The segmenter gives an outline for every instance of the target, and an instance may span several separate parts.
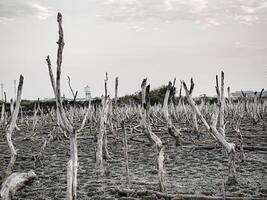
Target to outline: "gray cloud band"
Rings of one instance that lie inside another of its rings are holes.
[[[48,8],[39,4],[31,2],[15,0],[2,0],[0,3],[0,23],[3,23],[21,18],[29,17],[33,17],[38,19],[41,20],[48,18],[48,17],[53,15],[53,12]]]
[[[232,21],[248,24],[266,22],[267,20],[267,0],[252,0],[248,1],[244,0],[223,0],[219,1],[207,0],[106,0],[102,3],[110,12],[104,15],[101,15],[105,20],[118,21],[143,20],[152,19],[167,21],[193,21],[200,24],[217,25],[223,24]]]

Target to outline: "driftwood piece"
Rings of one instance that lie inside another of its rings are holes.
[[[152,194],[155,198],[163,198],[167,200],[170,200],[176,196],[173,194],[169,194],[162,192],[155,191],[149,190],[139,190],[129,189],[115,188],[117,189],[113,189],[112,192],[119,195],[120,196],[126,196],[133,195],[133,194],[137,196],[137,197],[148,196],[152,196]]]
[[[113,193],[117,194],[122,197],[123,196],[127,196],[134,195],[138,197],[148,196],[155,197],[152,199],[156,199],[175,200],[261,200],[260,198],[248,197],[225,197],[213,196],[197,195],[177,194],[170,194],[156,191],[148,190],[141,190],[127,189],[117,188],[112,190]]]
[[[32,169],[27,173],[13,173],[9,176],[6,179],[2,184],[2,187],[0,192],[0,196],[2,200],[11,200],[17,191],[27,184],[33,182],[39,178],[37,176]]]
[[[222,148],[222,146],[210,145],[203,145],[199,146],[183,146],[186,148],[191,148],[195,150],[210,150],[220,148]],[[250,151],[267,151],[267,147],[263,146],[243,146],[243,150]]]
[[[263,199],[251,197],[228,197],[212,196],[204,196],[200,195],[202,196],[188,195],[180,195],[171,199],[174,200],[263,200]]]

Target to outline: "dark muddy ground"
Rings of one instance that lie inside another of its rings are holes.
[[[199,140],[194,133],[183,132],[184,139],[189,143],[181,147],[175,147],[174,141],[165,131],[153,128],[157,135],[163,140],[165,148],[165,171],[167,192],[173,194],[196,194],[194,195],[223,196],[222,184],[227,178],[228,170],[226,152],[219,147],[211,150],[198,149],[198,150],[189,147],[193,145],[215,145],[215,143],[203,128],[202,133]],[[66,192],[66,164],[69,158],[69,145],[67,140],[54,140],[49,143],[44,153],[43,166],[36,165],[30,156],[38,153],[43,142],[42,138],[46,138],[52,129],[38,124],[35,134],[23,125],[19,125],[22,131],[16,131],[13,135],[14,144],[18,151],[18,158],[15,164],[14,172],[26,172],[33,168],[39,177],[39,181],[30,186],[27,186],[17,193],[15,199],[33,199],[35,200],[64,199]],[[95,150],[96,142],[94,138],[93,133],[89,133],[89,129],[85,129],[79,137],[78,142],[79,170],[78,168],[78,199],[121,199],[111,192],[113,188],[125,186],[125,172],[121,133],[119,130],[119,137],[110,134],[108,138],[108,146],[112,159],[107,161],[106,165],[107,171],[106,176],[100,176],[96,173],[95,164]],[[225,185],[225,191],[227,196],[245,196],[267,198],[267,152],[263,150],[245,150],[245,161],[242,163],[236,161],[236,167],[238,178],[238,184],[231,186]],[[128,134],[129,158],[129,166],[131,183],[130,188],[141,189],[158,190],[157,177],[157,171],[155,170],[156,156],[154,147],[149,145],[147,138],[141,133]],[[255,126],[248,120],[244,120],[241,126],[245,146],[256,146],[267,147],[267,131],[263,131],[261,124]],[[9,150],[7,146],[3,129],[0,129],[0,172],[2,178],[4,169],[8,164],[10,157]],[[235,142],[237,137],[232,132],[227,132],[227,140]],[[146,141],[140,142],[132,140],[133,138]]]

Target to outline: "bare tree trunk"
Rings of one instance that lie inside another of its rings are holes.
[[[207,129],[210,133],[215,139],[217,141],[227,150],[228,155],[228,159],[229,163],[228,162],[229,170],[229,174],[228,179],[230,183],[234,183],[236,182],[235,163],[235,144],[233,143],[228,143],[223,135],[217,131],[216,126],[218,118],[219,109],[218,109],[216,105],[213,115],[212,124],[210,127],[207,122],[199,110],[191,96],[189,90],[188,90],[185,82],[183,82],[184,90],[185,90],[188,101],[191,106],[195,111],[202,121]],[[190,91],[193,87],[193,79],[191,79],[191,84]]]
[[[221,88],[220,99],[221,97],[220,102],[221,102],[220,107],[220,117],[219,126],[222,134],[225,138],[225,130],[224,115],[225,102],[224,89],[224,73],[222,70],[221,75]]]
[[[196,134],[198,134],[198,127],[197,116],[196,112],[193,111],[192,115],[193,123],[193,129]]]
[[[171,118],[169,114],[168,107],[168,102],[171,90],[173,89],[172,83],[170,81],[166,91],[163,106],[163,110],[165,119],[167,122],[167,128],[170,135],[175,139],[176,145],[176,146],[180,146],[181,144],[181,134],[179,130],[174,126],[171,120]]]
[[[108,75],[106,71],[106,76],[104,80],[105,93],[105,97],[106,99],[108,95],[107,92],[107,87]]]
[[[128,188],[130,182],[129,173],[128,158],[128,151],[127,136],[127,130],[126,132],[124,121],[122,123],[123,139],[123,148],[125,160],[125,164],[126,176],[126,188]]]
[[[68,184],[67,189],[68,187],[67,194],[68,194],[67,197],[69,200],[76,200],[77,198],[77,178],[78,162],[77,143],[77,135],[75,130],[74,129],[72,134],[70,134],[70,152],[71,158],[68,164],[68,181],[67,179]]]
[[[12,100],[11,98],[10,103],[10,109],[11,117],[14,110],[13,98]]]
[[[5,118],[5,103],[2,103],[1,115],[0,124],[4,124]]]
[[[164,177],[164,152],[162,142],[158,136],[152,132],[149,115],[149,93],[150,85],[146,86],[146,79],[144,79],[141,86],[142,90],[142,101],[143,105],[142,110],[142,121],[141,125],[143,128],[143,129],[151,142],[152,141],[156,146],[157,151],[158,155],[157,163],[158,173],[159,185],[160,191],[164,192],[166,191]]]
[[[107,139],[104,140],[106,141],[103,141],[106,130],[107,116],[109,107],[109,103],[110,99],[102,96],[102,107],[100,115],[100,127],[99,132],[97,136],[97,142],[96,161],[96,167],[100,174],[103,174],[105,170],[104,171],[103,160],[103,149],[104,151],[105,156],[107,156]]]
[[[20,118],[20,122],[23,123],[24,121],[24,119],[22,107],[20,109],[20,115],[21,113]]]
[[[118,77],[116,77],[115,80],[115,106],[117,106],[118,94]]]
[[[98,171],[100,174],[104,174],[103,157],[103,140],[104,132],[100,127],[100,131],[97,135],[97,141],[96,158],[96,167]]]
[[[147,130],[151,138],[151,140],[153,140],[156,146],[157,151],[158,155],[157,165],[158,169],[158,170],[159,188],[161,192],[165,192],[166,190],[165,186],[164,173],[164,151],[162,142],[158,136],[153,133],[150,124],[149,119],[148,117],[147,126]]]
[[[8,176],[12,173],[12,170],[17,157],[17,153],[15,148],[12,142],[12,133],[16,125],[16,121],[18,116],[20,105],[22,90],[23,85],[23,81],[24,79],[22,75],[20,75],[19,83],[18,88],[16,104],[14,112],[12,114],[11,121],[6,131],[6,136],[9,148],[10,148],[11,155],[11,159],[9,163],[5,172],[5,175]]]
[[[240,146],[240,159],[242,163],[245,159],[245,157],[243,145],[243,137],[241,132],[238,128],[238,130],[236,130],[237,135],[238,133],[238,138]]]
[[[52,72],[51,64],[49,56],[48,55],[46,59],[49,71],[50,78],[52,87],[55,95],[57,108],[62,124],[61,124],[63,129],[66,130],[70,137],[70,151],[71,157],[68,166],[67,184],[68,183],[67,199],[72,200],[76,200],[77,196],[77,173],[78,167],[77,144],[77,133],[76,131],[68,119],[62,104],[60,85],[61,70],[62,58],[64,43],[63,33],[62,22],[62,17],[61,13],[58,13],[57,18],[58,25],[59,29],[58,34],[59,32],[59,38],[57,44],[58,44],[57,59],[57,72],[56,83]]]
[[[36,103],[34,105],[34,110],[33,123],[32,131],[34,131],[38,120],[37,113],[38,111]]]
[[[219,131],[223,136],[224,138],[225,136],[225,132],[224,115],[225,100],[224,91],[224,73],[222,70],[221,75],[221,91],[220,91],[218,83],[218,77],[216,74],[216,86],[217,98],[219,109],[219,115],[218,119],[219,123]]]

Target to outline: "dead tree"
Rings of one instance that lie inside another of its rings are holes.
[[[100,113],[100,125],[99,132],[97,136],[97,141],[96,160],[96,167],[100,174],[104,174],[105,170],[104,171],[103,158],[104,157],[108,158],[109,157],[107,149],[107,141],[108,140],[104,139],[106,132],[106,128],[107,118],[109,107],[110,101],[109,97],[105,98],[106,97],[102,96],[102,107]]]
[[[117,105],[118,107],[118,77],[116,77],[115,80],[115,91],[114,106],[113,112],[114,114],[114,125],[115,131],[117,134],[119,123],[118,109]],[[112,125],[110,122],[111,126],[112,128]]]
[[[57,71],[56,82],[55,82],[51,66],[51,64],[49,56],[48,55],[46,60],[48,65],[49,73],[52,86],[53,89],[55,94],[57,109],[59,113],[60,117],[62,121],[62,128],[69,134],[70,142],[70,155],[71,157],[68,163],[67,174],[67,199],[70,200],[76,200],[77,198],[77,176],[78,164],[77,141],[77,132],[76,130],[69,121],[67,117],[64,109],[62,104],[60,84],[61,74],[61,70],[62,58],[64,43],[62,23],[62,17],[61,13],[58,13],[57,18],[58,25],[59,29],[58,34],[59,32],[59,38],[57,44],[58,44],[57,59]]]
[[[2,96],[1,101],[2,101],[1,114],[0,123],[1,125],[4,124],[5,118],[5,111],[6,97],[4,102],[4,86],[2,82],[1,84],[1,94]]]
[[[107,89],[107,85],[108,77],[108,73],[106,72],[104,81],[105,93],[105,98],[107,98],[108,94]]]
[[[118,77],[116,77],[115,80],[115,105],[117,105],[118,95]]]
[[[168,106],[168,102],[170,97],[170,92],[171,94],[174,89],[174,87],[171,82],[169,82],[165,95],[164,101],[163,104],[163,110],[165,119],[167,122],[167,128],[170,135],[175,139],[176,145],[176,146],[180,146],[181,144],[181,134],[179,130],[173,125],[171,118],[169,114]]]
[[[241,121],[243,117],[244,113],[242,109],[242,102],[238,102],[235,106],[233,103],[230,91],[230,87],[227,88],[228,94],[228,105],[229,103],[228,109],[228,113],[230,120],[230,126],[235,133],[237,133],[238,143],[239,141],[240,153],[240,159],[242,163],[245,159],[245,157],[243,145],[243,138],[240,126],[241,125]]]
[[[7,128],[6,133],[7,142],[10,149],[11,155],[11,159],[9,163],[5,172],[5,175],[8,176],[12,173],[12,170],[17,157],[17,153],[15,148],[12,142],[12,135],[13,131],[15,128],[20,106],[22,91],[24,77],[21,75],[20,75],[18,88],[15,108],[12,114],[10,123]]]
[[[150,85],[147,86],[146,83],[146,79],[144,79],[141,86],[142,90],[142,111],[141,113],[142,117],[142,121],[141,125],[144,131],[148,137],[151,142],[152,140],[153,144],[155,144],[158,156],[157,163],[158,173],[159,185],[160,191],[164,192],[165,191],[166,191],[165,185],[164,174],[164,150],[163,145],[161,140],[156,134],[152,132],[152,130],[150,122],[150,117],[149,109],[150,105],[149,100],[149,95]]]
[[[225,138],[225,129],[224,116],[225,103],[224,88],[224,73],[222,70],[221,75],[221,86],[219,89],[218,79],[218,75],[216,75],[216,87],[215,85],[217,96],[217,104],[219,107],[219,131]]]
[[[127,132],[126,130],[124,121],[121,122],[121,123],[123,134],[123,148],[125,160],[125,164],[126,176],[126,188],[128,188],[130,182],[129,173],[128,157],[128,151],[127,136]]]
[[[7,168],[5,171],[6,178],[2,185],[0,193],[0,196],[2,200],[11,200],[15,193],[26,184],[33,181],[37,179],[37,177],[35,173],[31,170],[27,173],[12,173],[12,170],[15,163],[17,157],[17,153],[15,148],[12,142],[12,133],[16,126],[16,121],[18,116],[20,105],[22,92],[23,82],[24,79],[22,75],[20,75],[18,88],[17,91],[16,103],[14,111],[12,112],[10,124],[9,123],[7,127],[6,134],[7,142],[11,152],[11,159]]]
[[[190,90],[193,90],[194,85],[193,84],[193,79],[191,79],[191,86],[189,91],[185,82],[183,82],[184,90],[185,90],[188,101],[191,106],[197,114],[213,138],[227,150],[228,156],[228,167],[229,171],[228,182],[232,184],[236,183],[236,179],[235,160],[235,144],[233,143],[228,143],[223,135],[218,131],[216,127],[218,118],[219,110],[219,105],[215,106],[215,109],[212,117],[212,121],[211,125],[208,124],[205,118],[204,118],[196,104],[192,98],[190,94]]]
[[[34,104],[34,109],[33,124],[32,131],[34,131],[37,124],[38,118],[38,112],[42,113],[41,112],[39,101],[39,99],[38,97],[37,103]]]
[[[5,122],[5,104],[7,104],[3,101],[2,103],[1,114],[0,124],[3,125]]]
[[[11,116],[14,110],[14,105],[12,97],[10,100],[10,114]]]

